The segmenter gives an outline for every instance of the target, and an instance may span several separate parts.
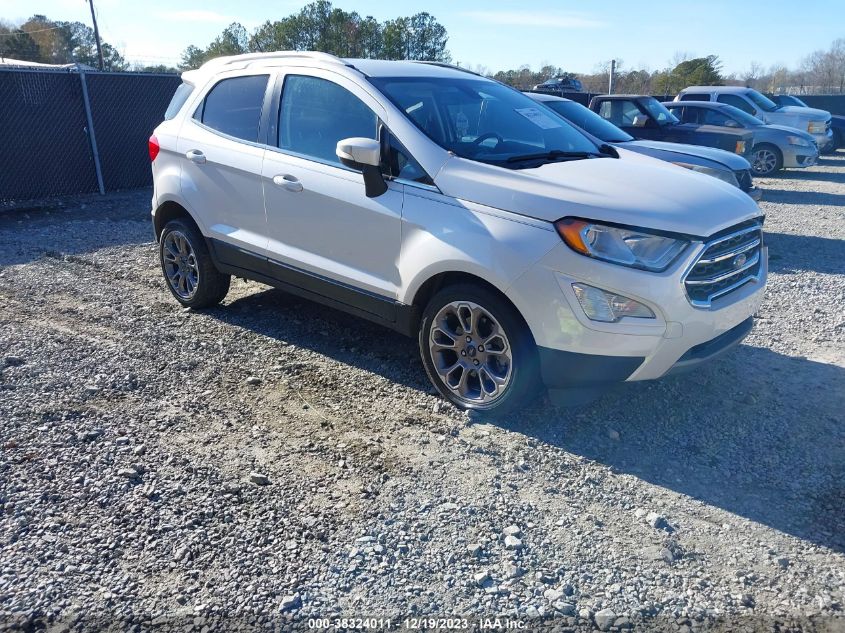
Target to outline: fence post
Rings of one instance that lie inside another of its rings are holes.
[[[80,70],[79,74],[81,83],[83,100],[86,116],[88,128],[88,134],[90,141],[93,156],[99,191],[101,195],[105,195],[105,191],[96,139],[91,107],[87,87],[85,72]]]

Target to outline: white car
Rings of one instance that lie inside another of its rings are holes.
[[[728,104],[756,117],[767,124],[773,124],[801,130],[813,136],[820,152],[828,150],[835,142],[831,128],[831,114],[826,111],[808,107],[780,106],[761,93],[751,88],[732,86],[692,86],[683,90],[675,97],[674,101],[709,101]]]
[[[152,215],[164,275],[171,293],[184,307],[211,307],[226,297],[231,275],[257,280],[417,337],[423,364],[436,389],[459,408],[508,412],[537,396],[544,384],[557,403],[614,381],[653,379],[700,364],[736,344],[748,333],[766,284],[767,254],[762,242],[762,214],[754,201],[737,188],[714,178],[595,142],[518,91],[458,68],[428,63],[341,59],[321,53],[291,52],[221,57],[185,74],[165,118],[149,141],[154,181]]]

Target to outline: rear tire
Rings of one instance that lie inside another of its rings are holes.
[[[511,412],[525,405],[541,388],[536,344],[523,318],[507,300],[491,289],[467,283],[446,286],[433,296],[424,310],[419,329],[419,345],[421,357],[429,378],[440,393],[458,408],[498,415]]]
[[[161,234],[159,242],[159,257],[166,284],[177,301],[184,306],[199,309],[215,306],[224,299],[229,290],[231,277],[218,271],[213,262],[205,239],[193,223],[182,219],[176,219],[167,223]]]
[[[760,177],[764,177],[773,175],[783,168],[783,159],[781,151],[775,146],[770,144],[762,143],[753,147],[751,161],[753,175]]]

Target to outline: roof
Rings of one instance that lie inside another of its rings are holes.
[[[721,109],[727,106],[734,107],[729,104],[718,102],[705,101],[691,100],[684,100],[682,101],[666,101],[662,102],[663,105],[675,107],[679,107],[688,105],[693,106],[705,107],[713,109]]]
[[[279,51],[275,52],[252,53],[214,58],[204,63],[200,68],[182,74],[187,81],[194,81],[197,77],[213,75],[223,71],[250,68],[261,68],[292,64],[319,67],[333,66],[354,69],[368,76],[375,77],[383,76],[420,77],[465,77],[469,75],[480,77],[471,71],[447,64],[435,62],[409,61],[396,61],[365,59],[343,59],[330,54],[313,51]]]
[[[612,94],[608,95],[597,95],[592,98],[603,99],[633,99],[652,98],[651,95],[635,94]]]
[[[573,100],[546,93],[530,91],[525,91],[524,94],[539,102],[545,102],[558,101],[569,102]]]
[[[479,75],[468,70],[447,64],[435,62],[409,61],[402,60],[398,61],[367,59],[347,59],[344,60],[366,75],[373,77],[389,77],[393,76],[410,77],[465,77],[469,75],[480,77]]]
[[[750,91],[751,88],[739,86],[714,86],[691,86],[684,89],[680,92],[689,92],[693,91],[700,92],[707,92],[707,93],[715,91],[724,92],[733,92],[738,93]]]

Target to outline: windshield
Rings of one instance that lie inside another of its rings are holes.
[[[419,129],[440,146],[464,158],[515,168],[531,166],[520,162],[521,157],[530,157],[536,164],[538,154],[555,154],[545,159],[583,158],[598,154],[597,146],[581,132],[520,92],[495,82],[478,78],[372,77],[369,81],[391,100]]]
[[[681,121],[664,106],[654,98],[650,98],[648,99],[643,99],[641,103],[656,121],[661,124],[670,123],[678,123]]]
[[[745,94],[753,103],[763,110],[769,112],[775,111],[778,107],[775,103],[756,90],[750,90]]]
[[[720,104],[717,111],[720,111],[734,119],[740,123],[745,127],[755,127],[765,125],[764,122],[750,114],[734,106],[725,104]]]
[[[788,105],[790,104],[801,107],[810,107],[799,98],[794,96],[786,96],[785,101],[783,105]]]
[[[572,101],[541,101],[542,104],[548,107],[572,123],[603,141],[608,143],[633,141],[634,138],[594,112],[579,103]]]

